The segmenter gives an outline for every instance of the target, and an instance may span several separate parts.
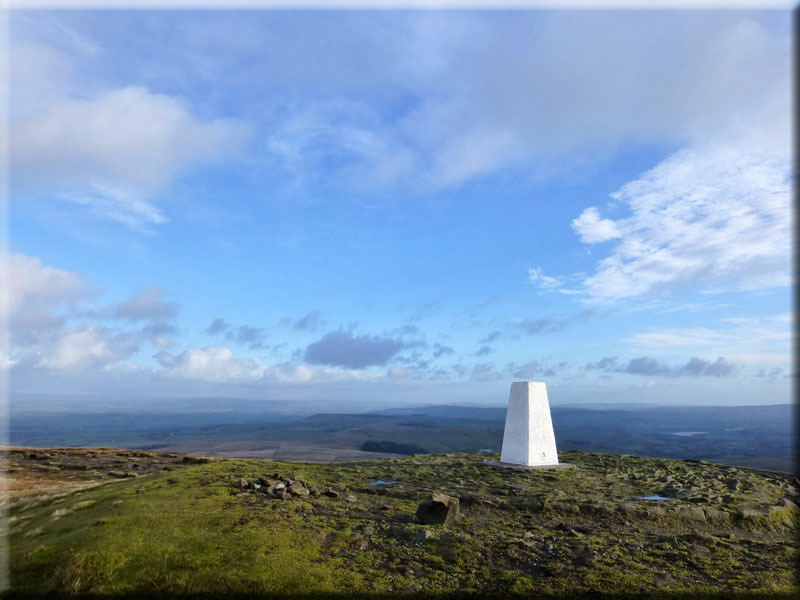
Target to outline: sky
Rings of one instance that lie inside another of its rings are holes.
[[[348,400],[381,403],[505,403],[512,381],[546,381],[551,404],[606,402],[677,404],[773,404],[791,401],[791,14],[787,11],[231,11],[75,11],[14,11],[9,20],[9,231],[2,312],[10,319],[5,365],[11,392],[138,398],[221,396],[260,399],[329,399],[331,409]]]

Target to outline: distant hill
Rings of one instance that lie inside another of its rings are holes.
[[[382,442],[420,449],[426,452],[475,452],[486,449],[500,450],[505,417],[505,408],[450,405],[431,405],[414,407],[400,407],[361,413],[323,413],[290,417],[284,414],[224,412],[152,413],[76,413],[28,412],[11,415],[10,438],[12,444],[32,446],[121,446],[150,449],[179,446],[203,453],[225,442],[289,442],[310,447],[337,448],[359,451],[367,442]],[[552,417],[559,449],[620,453],[673,458],[699,458],[725,463],[794,471],[793,405],[783,404],[766,406],[716,407],[687,406],[603,410],[569,407],[552,407]]]

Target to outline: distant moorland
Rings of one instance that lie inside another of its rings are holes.
[[[143,449],[170,449],[189,452],[271,459],[325,461],[363,458],[365,453],[397,454],[489,451],[501,448],[505,409],[441,405],[395,408],[351,414],[293,414],[284,406],[266,404],[259,412],[230,401],[221,409],[204,408],[192,411],[136,411],[116,406],[112,412],[14,409],[10,418],[10,445],[38,447],[110,446]],[[720,463],[793,472],[793,423],[792,404],[763,406],[667,407],[634,406],[627,408],[552,407],[552,415],[559,451],[574,450],[671,458],[696,458]]]

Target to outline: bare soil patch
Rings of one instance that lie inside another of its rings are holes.
[[[0,446],[0,465],[3,475],[3,485],[0,491],[0,507],[29,503],[45,498],[95,486],[109,481],[136,477],[150,472],[174,468],[184,465],[185,454],[106,448],[33,448]]]
[[[158,452],[188,453],[213,456],[223,458],[241,458],[271,460],[285,462],[299,462],[322,463],[374,460],[382,458],[402,458],[402,455],[389,453],[369,452],[346,448],[323,447],[300,442],[252,440],[248,441],[225,442],[205,441],[188,442],[159,448]]]

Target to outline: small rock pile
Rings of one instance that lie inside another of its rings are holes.
[[[242,494],[259,493],[264,494],[274,499],[286,500],[293,497],[304,498],[310,496],[318,496],[322,493],[303,480],[284,477],[276,473],[269,477],[260,477],[252,481],[242,478],[234,486],[240,490]],[[332,497],[338,497],[338,492],[331,490],[327,490],[321,494]]]

